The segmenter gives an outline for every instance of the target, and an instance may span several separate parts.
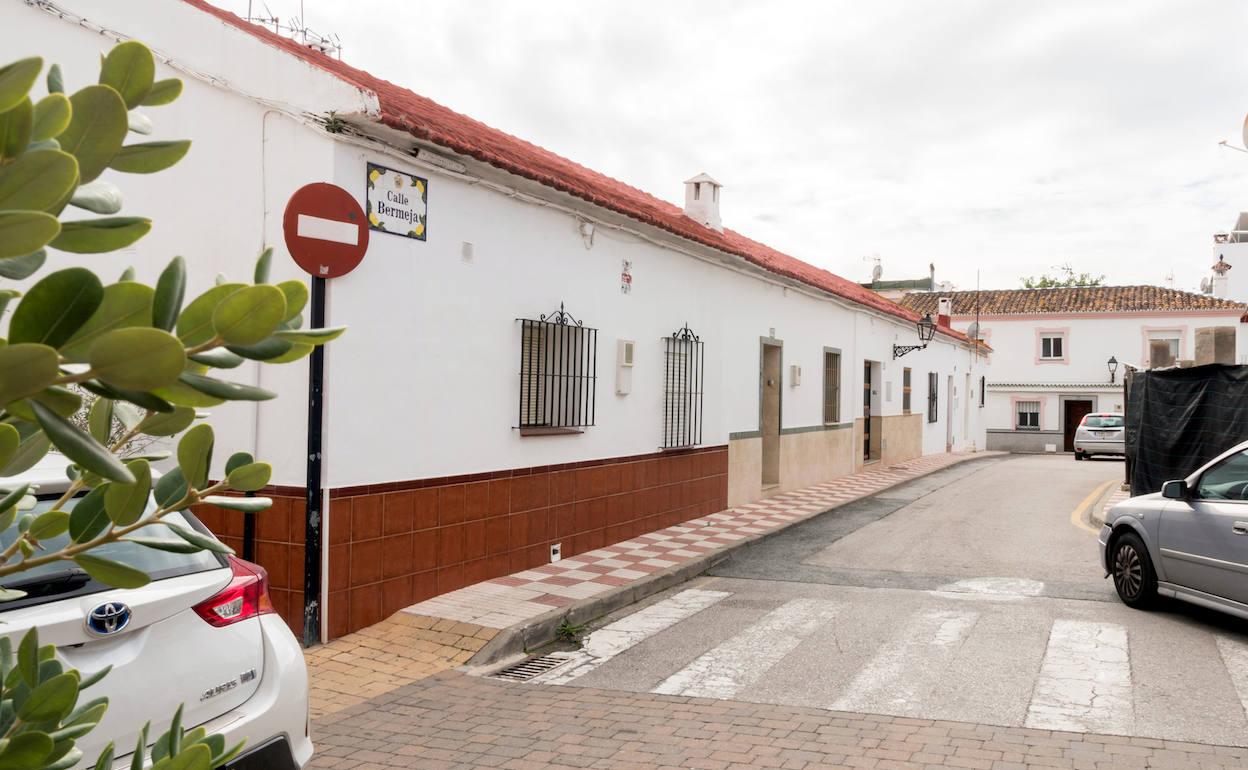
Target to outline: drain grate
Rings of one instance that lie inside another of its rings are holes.
[[[552,653],[526,660],[502,670],[492,674],[491,678],[507,681],[527,681],[554,669],[570,660],[572,656],[562,653]]]

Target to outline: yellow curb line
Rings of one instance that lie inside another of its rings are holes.
[[[1115,483],[1121,483],[1115,480],[1110,480],[1097,487],[1085,498],[1078,505],[1071,514],[1070,519],[1071,523],[1077,527],[1092,534],[1099,534],[1099,530],[1085,523],[1084,514],[1097,502],[1107,489]]]

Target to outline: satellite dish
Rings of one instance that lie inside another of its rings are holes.
[[[1245,117],[1243,132],[1243,139],[1246,147],[1248,144],[1248,116]]]
[[[1211,293],[1212,289],[1211,282],[1209,277],[1205,277],[1201,279],[1200,285],[1200,289],[1202,293],[1207,294]]]
[[[971,323],[966,332],[967,337],[973,340],[978,340],[979,338],[980,326],[978,321]]]

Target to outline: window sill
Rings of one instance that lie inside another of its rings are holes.
[[[585,431],[581,428],[559,427],[522,427],[518,429],[522,437],[529,436],[570,435],[581,434]]]
[[[1066,363],[1069,361],[1064,358],[1046,358],[1042,357],[1036,360],[1040,363]]]

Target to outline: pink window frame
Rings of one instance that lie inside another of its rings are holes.
[[[1042,395],[1037,396],[1011,396],[1011,418],[1014,431],[1024,430],[1028,432],[1043,430],[1046,400]],[[1019,412],[1017,406],[1018,402],[1038,402],[1039,406],[1038,419],[1038,426],[1034,429],[1029,428],[1025,429],[1019,428],[1017,417]]]
[[[1070,327],[1055,327],[1053,328],[1037,328],[1035,334],[1035,364],[1055,364],[1068,365],[1070,361]],[[1060,336],[1063,341],[1063,353],[1061,358],[1042,358],[1042,339],[1047,336]]]

